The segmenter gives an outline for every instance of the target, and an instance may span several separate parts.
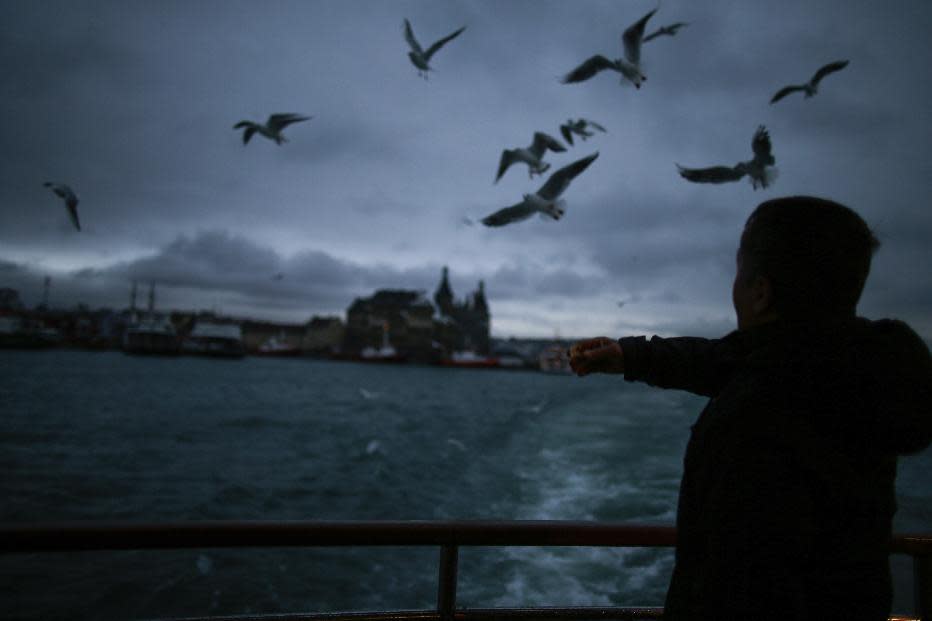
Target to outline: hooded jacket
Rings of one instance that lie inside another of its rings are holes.
[[[854,319],[800,322],[778,321],[730,334],[721,339],[638,337],[618,339],[624,355],[626,380],[688,391],[711,398],[692,428],[686,451],[678,504],[676,562],[665,605],[665,619],[886,619],[891,608],[892,592],[888,555],[895,509],[896,456],[921,451],[932,441],[932,364],[926,344],[901,321]]]

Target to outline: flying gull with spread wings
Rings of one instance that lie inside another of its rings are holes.
[[[829,63],[819,68],[807,83],[798,85],[790,85],[783,88],[774,94],[770,102],[772,104],[778,101],[791,93],[798,91],[803,91],[805,98],[813,97],[818,91],[819,82],[827,75],[843,69],[849,64],[849,60],[842,60]]]
[[[524,220],[528,218],[535,213],[548,216],[555,220],[559,220],[565,212],[565,201],[559,199],[560,195],[566,190],[572,180],[583,171],[599,156],[597,152],[562,168],[553,173],[544,184],[535,193],[525,194],[521,202],[495,212],[480,221],[485,225],[491,227],[497,227]]]
[[[663,35],[671,36],[675,36],[680,28],[687,26],[689,22],[678,22],[665,26],[659,28],[653,32],[643,37],[642,42],[643,44],[653,39]]]
[[[79,231],[81,230],[77,211],[77,207],[79,200],[76,194],[68,185],[62,183],[46,182],[42,185],[49,188],[64,201],[70,217],[76,229]]]
[[[265,124],[261,124],[246,120],[241,121],[234,126],[234,129],[244,129],[243,136],[243,145],[247,144],[253,135],[257,132],[261,135],[269,139],[274,141],[279,145],[288,141],[282,134],[283,129],[291,124],[308,120],[314,117],[300,115],[292,113],[277,113],[269,116]]]
[[[769,134],[762,124],[756,131],[752,140],[752,149],[755,156],[750,160],[740,162],[733,167],[721,166],[694,169],[683,167],[677,164],[680,175],[689,181],[700,183],[723,183],[737,181],[746,175],[750,177],[752,185],[755,190],[759,187],[766,188],[776,179],[777,170],[771,166],[775,163]]]
[[[604,132],[608,131],[602,125],[590,120],[581,118],[576,120],[568,119],[566,123],[560,125],[560,131],[565,140],[572,146],[573,144],[573,135],[575,134],[581,137],[584,141],[594,133],[588,130],[589,127]]]
[[[514,162],[525,162],[528,166],[529,177],[533,178],[534,174],[542,174],[550,168],[550,164],[543,162],[543,157],[548,149],[554,152],[563,152],[567,150],[561,143],[551,136],[542,132],[535,132],[531,145],[525,148],[505,149],[502,153],[498,170],[495,180],[496,183]]]
[[[405,17],[404,22],[404,36],[410,48],[408,56],[412,63],[418,70],[418,75],[427,79],[428,73],[432,69],[429,65],[430,58],[445,44],[458,36],[465,30],[465,26],[460,28],[452,33],[436,41],[425,52],[415,37],[409,21]]]
[[[657,10],[654,9],[624,31],[622,38],[624,57],[612,60],[600,54],[592,56],[574,69],[563,78],[562,83],[574,83],[587,80],[603,70],[609,69],[619,72],[622,76],[622,84],[626,78],[638,89],[647,77],[641,72],[640,63],[640,50],[646,23]]]

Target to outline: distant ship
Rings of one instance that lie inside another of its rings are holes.
[[[406,362],[405,356],[398,352],[389,342],[389,325],[383,323],[382,342],[380,347],[376,348],[368,346],[361,350],[358,360],[365,362],[374,362],[395,363]]]
[[[61,343],[61,336],[57,330],[44,327],[37,323],[28,321],[22,317],[6,316],[0,318],[0,348],[19,349],[42,349],[56,346]]]
[[[499,367],[499,359],[494,356],[487,356],[481,355],[471,350],[453,352],[448,358],[443,359],[438,363],[442,366],[470,368],[494,368]]]
[[[181,353],[181,340],[171,322],[163,318],[148,317],[138,321],[127,327],[123,336],[122,349],[125,353],[134,354],[175,355]]]
[[[482,355],[470,350],[454,351],[448,358],[443,359],[438,363],[442,366],[466,368],[487,368],[510,369],[520,369],[526,366],[524,360],[516,353],[509,351],[496,351],[489,355]]]
[[[282,333],[281,335],[271,337],[265,341],[256,349],[255,354],[261,356],[288,357],[298,356],[302,354],[300,347],[289,343]]]
[[[122,342],[122,350],[129,354],[176,355],[181,353],[181,340],[175,329],[174,325],[166,318],[157,316],[154,310],[155,306],[155,286],[153,282],[150,286],[148,301],[148,313],[138,320],[135,309],[136,285],[134,281],[131,293],[131,310],[133,321],[124,332]]]
[[[199,321],[191,332],[182,342],[181,346],[182,352],[186,354],[215,357],[234,358],[241,358],[246,354],[240,325],[234,324],[225,324],[203,321]]]

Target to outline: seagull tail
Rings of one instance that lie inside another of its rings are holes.
[[[772,166],[764,168],[764,188],[770,185],[779,177],[779,168]]]
[[[566,200],[562,199],[557,199],[548,210],[540,212],[540,217],[543,219],[559,220],[565,213],[567,204]]]

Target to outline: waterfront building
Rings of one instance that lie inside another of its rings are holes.
[[[456,302],[449,280],[449,269],[444,265],[440,282],[434,294],[434,301],[437,307],[436,326],[436,339],[448,356],[454,352],[469,351],[484,355],[490,354],[490,313],[484,290],[484,282],[479,280],[478,289],[460,302]]]
[[[421,362],[429,362],[434,358],[433,337],[433,323],[434,309],[422,291],[385,289],[376,291],[371,297],[355,299],[347,311],[347,322],[343,348],[344,355],[359,356],[366,347],[377,350],[385,346],[387,333],[387,342],[403,359]]]
[[[243,340],[247,351],[251,353],[256,353],[263,347],[268,348],[269,344],[274,344],[277,349],[293,351],[300,351],[301,346],[305,331],[305,326],[300,324],[286,324],[271,322],[250,320],[246,320],[241,323]]]
[[[301,347],[302,351],[310,355],[321,356],[331,356],[341,353],[346,330],[344,323],[339,317],[329,316],[325,317],[313,316],[306,325]]]

